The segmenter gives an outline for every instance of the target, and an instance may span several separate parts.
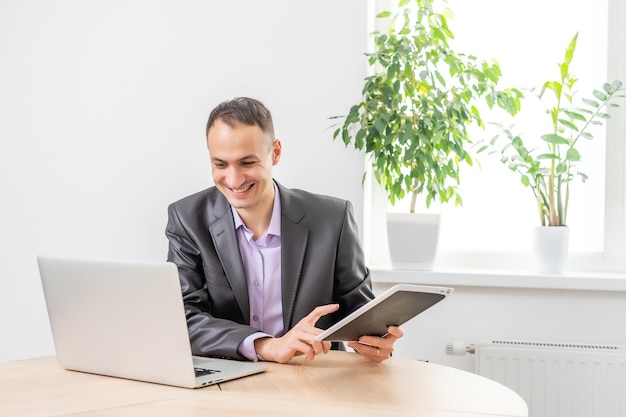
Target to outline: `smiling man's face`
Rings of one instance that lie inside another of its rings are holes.
[[[219,119],[210,127],[207,137],[207,143],[211,161],[213,179],[216,186],[238,212],[246,211],[250,213],[263,213],[269,208],[270,212],[273,204],[274,194],[272,175],[272,168],[279,162],[281,151],[281,145],[279,140],[270,137],[257,126],[249,126],[241,123],[231,126]]]

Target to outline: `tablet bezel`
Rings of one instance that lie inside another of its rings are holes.
[[[384,336],[374,329],[368,330],[360,325],[356,320],[365,314],[375,309],[380,310],[378,313],[388,320],[387,323],[398,323],[389,325],[401,325],[443,300],[455,290],[449,287],[419,285],[415,284],[397,284],[387,290],[324,331],[315,337],[315,341],[348,341],[354,339],[341,336],[336,336],[340,330],[343,334],[347,330],[352,334],[362,333],[358,337],[366,335]],[[441,295],[442,297],[429,304],[424,308],[415,310],[408,314],[409,318],[400,321],[394,320],[394,312],[388,308],[392,307],[388,301],[394,295],[400,292],[409,292],[417,295],[424,294],[429,296],[433,294]],[[359,326],[353,329],[349,326]],[[355,340],[359,340],[357,336]]]

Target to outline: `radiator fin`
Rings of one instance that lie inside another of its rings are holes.
[[[522,341],[494,340],[476,345],[477,373],[500,382],[517,392],[528,404],[530,417],[626,417],[626,346]]]

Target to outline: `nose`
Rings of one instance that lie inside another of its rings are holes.
[[[246,179],[245,175],[243,170],[236,166],[229,166],[225,173],[225,179],[226,183],[232,188],[238,188],[245,183]]]

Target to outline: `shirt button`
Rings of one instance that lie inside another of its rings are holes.
[[[254,280],[253,284],[258,287],[259,285],[259,281],[258,280]]]
[[[258,321],[258,319],[259,319],[257,315],[254,315],[253,317],[253,321]]]

